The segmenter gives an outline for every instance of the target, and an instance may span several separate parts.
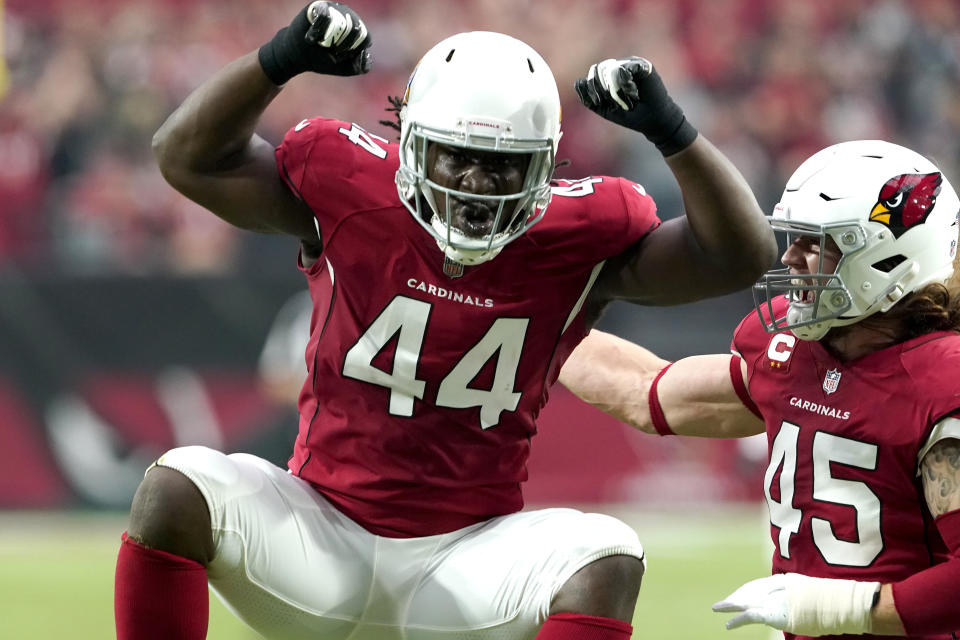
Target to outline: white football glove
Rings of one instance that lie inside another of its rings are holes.
[[[317,0],[309,5],[306,10],[307,18],[312,25],[317,24],[318,19],[326,22],[318,26],[319,31],[315,38],[318,45],[325,48],[340,50],[353,50],[362,44],[367,37],[368,33],[365,23],[348,7],[340,3]],[[345,42],[348,36],[352,36],[351,42]]]
[[[764,624],[789,633],[811,636],[870,633],[872,624],[871,613],[875,593],[880,589],[880,583],[810,577],[794,573],[785,573],[750,581],[712,607],[715,612],[743,612],[726,622],[726,629],[734,629],[747,624]]]

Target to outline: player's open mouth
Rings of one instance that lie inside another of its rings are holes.
[[[467,202],[458,199],[454,201],[454,226],[463,233],[471,237],[479,238],[490,234],[493,230],[493,226],[496,215],[496,210],[474,202]]]
[[[804,289],[800,291],[793,291],[794,301],[806,303],[813,303],[815,300],[815,291],[810,289]],[[802,278],[794,277],[790,282],[795,287],[808,287],[816,284],[814,278]]]

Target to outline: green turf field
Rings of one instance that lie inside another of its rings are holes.
[[[112,585],[115,557],[125,520],[122,516],[0,513],[0,639],[27,640],[66,637],[75,640],[102,640],[113,638]],[[709,606],[749,579],[767,574],[768,564],[763,516],[755,509],[711,512],[693,508],[697,515],[608,510],[637,528],[648,555],[648,567],[634,622],[636,639],[701,640],[720,637],[729,640],[768,640],[772,635],[756,626],[729,632],[722,627],[726,614],[712,614]],[[211,601],[210,640],[254,640],[259,637],[230,615],[215,598]]]

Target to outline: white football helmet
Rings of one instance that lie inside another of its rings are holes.
[[[754,287],[755,307],[768,332],[789,330],[802,340],[820,340],[832,327],[853,324],[875,313],[887,311],[905,295],[931,283],[942,282],[951,277],[957,247],[959,199],[952,186],[933,163],[916,152],[888,142],[869,140],[840,143],[820,151],[802,163],[788,181],[780,201],[769,220],[775,231],[786,233],[788,246],[798,236],[818,237],[821,248],[829,235],[843,254],[833,273],[823,273],[822,262],[817,274],[800,279],[785,269],[769,271]],[[771,301],[777,296],[786,294],[789,309],[784,317],[774,317]]]
[[[467,265],[488,261],[543,217],[551,197],[550,185],[560,133],[561,108],[557,86],[549,66],[533,48],[510,36],[489,32],[467,32],[443,40],[424,55],[408,81],[401,111],[400,167],[395,177],[400,197],[415,219],[433,236],[448,258]],[[476,195],[442,187],[427,177],[426,155],[429,142],[486,151],[532,155],[521,192],[507,195]],[[493,231],[481,238],[467,236],[451,224],[450,197],[465,201],[480,200],[497,205]],[[434,192],[447,193],[445,211],[438,211]],[[431,207],[429,212],[421,211],[423,200]],[[508,214],[512,218],[504,224],[501,217]]]

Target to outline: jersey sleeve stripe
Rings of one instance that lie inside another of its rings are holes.
[[[561,332],[565,332],[581,309],[592,287],[606,261],[602,261],[594,267],[582,292],[579,298],[570,312]]]
[[[738,397],[744,405],[747,408],[755,415],[762,420],[763,418],[757,406],[751,398],[744,382],[740,364],[742,358],[739,354],[734,353],[730,360],[729,370],[731,382]]]
[[[657,388],[661,378],[673,363],[669,363],[662,369],[658,373],[651,384],[648,395],[648,405],[652,423],[659,436],[676,435],[666,422],[665,416],[658,396]]]

